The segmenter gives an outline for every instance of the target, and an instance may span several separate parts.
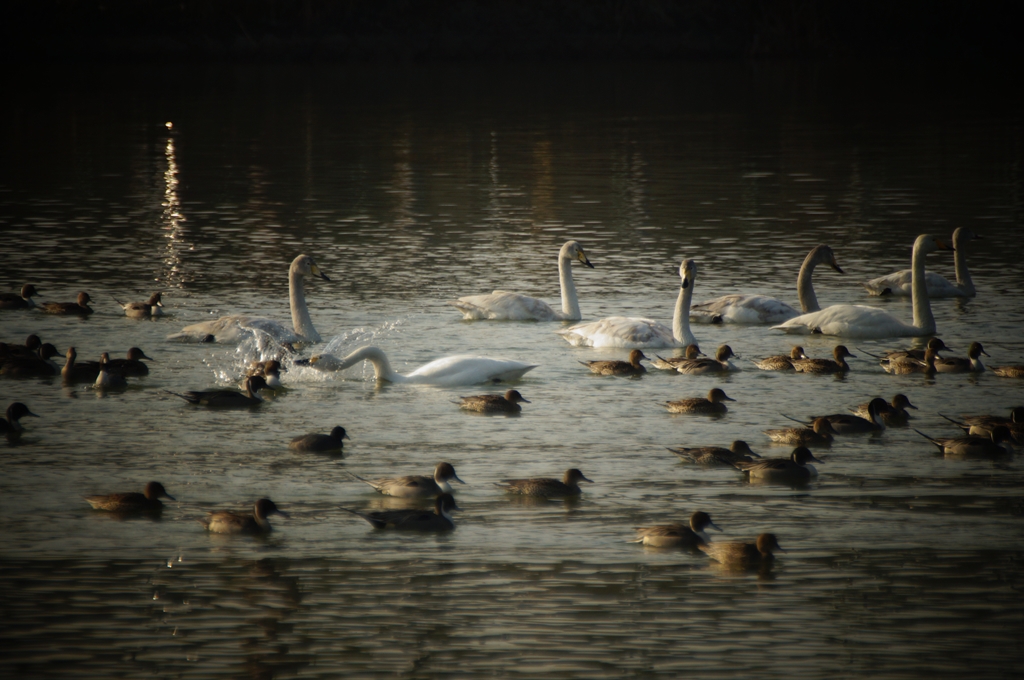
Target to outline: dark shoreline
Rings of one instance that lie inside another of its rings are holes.
[[[839,59],[872,57],[932,59],[1006,58],[1020,54],[1024,41],[1018,40],[1019,4],[1011,2],[968,3],[960,1],[855,2],[727,0],[491,0],[151,0],[144,3],[131,0],[21,0],[6,10],[0,33],[0,58],[7,61],[128,60],[212,60],[245,61],[595,59],[650,58],[676,59],[771,58]]]

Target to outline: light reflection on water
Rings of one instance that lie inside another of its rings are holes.
[[[847,378],[767,374],[750,368],[749,359],[787,351],[791,341],[761,328],[695,326],[705,352],[726,341],[742,356],[743,373],[718,378],[651,373],[636,381],[591,376],[576,361],[621,353],[569,347],[552,332],[559,324],[464,323],[445,300],[502,287],[558,301],[555,254],[566,238],[579,238],[597,269],[573,269],[585,318],[625,313],[670,320],[680,258],[698,259],[697,300],[728,292],[771,292],[794,304],[796,270],[810,246],[827,241],[847,274],[820,270],[814,280],[821,304],[871,302],[910,319],[908,300],[868,300],[858,282],[908,265],[912,236],[968,225],[985,236],[969,254],[979,298],[933,303],[942,339],[963,353],[972,340],[983,340],[994,364],[1022,361],[1020,147],[1020,114],[989,94],[978,101],[918,85],[901,94],[885,76],[865,91],[862,105],[801,69],[704,66],[629,71],[562,66],[546,73],[497,69],[492,83],[471,67],[313,70],[258,68],[169,75],[179,94],[173,101],[146,87],[99,89],[64,110],[45,98],[8,113],[0,187],[5,291],[33,281],[50,301],[90,290],[98,313],[85,320],[2,312],[4,342],[35,332],[86,359],[138,345],[156,359],[150,376],[106,396],[51,380],[0,382],[5,401],[22,400],[42,416],[5,455],[1,495],[5,673],[21,676],[322,676],[425,675],[564,677],[788,674],[792,676],[999,676],[1020,665],[1023,505],[1020,461],[946,461],[910,429],[843,439],[822,455],[821,478],[804,489],[750,484],[729,470],[701,470],[681,463],[663,447],[748,441],[761,454],[784,455],[760,431],[785,425],[780,413],[804,417],[904,391],[920,409],[915,426],[932,435],[956,434],[936,413],[1004,412],[1024,401],[1019,385],[990,376],[885,376],[865,354],[904,343],[863,341]],[[504,356],[541,364],[517,386],[532,402],[518,418],[464,415],[451,401],[489,389],[374,385],[369,364],[333,376],[290,365],[282,390],[257,412],[206,412],[163,392],[234,384],[256,348],[174,344],[163,337],[187,324],[239,310],[288,320],[286,266],[297,252],[310,252],[333,280],[307,282],[306,295],[325,350],[340,356],[366,343],[383,347],[400,373],[451,352]],[[453,461],[461,477],[459,527],[450,537],[397,536],[375,532],[337,507],[372,508],[389,504],[344,473],[368,476],[429,472],[439,460]],[[787,551],[770,574],[737,575],[716,569],[701,556],[629,544],[633,526],[679,520],[698,508],[709,511],[731,540],[773,529]],[[265,540],[212,538],[194,521],[212,508],[242,508],[267,495],[291,512]],[[595,481],[578,503],[522,503],[502,497],[490,483],[508,477],[557,474],[576,466]],[[159,519],[120,520],[88,510],[81,495],[138,488],[158,478],[176,498]],[[738,402],[719,420],[668,415],[658,402],[706,392],[719,384]],[[338,424],[352,435],[342,458],[288,452],[289,438]],[[168,319],[126,320],[109,297],[140,299],[164,289]],[[812,356],[827,355],[835,342],[810,336],[803,343]],[[952,258],[936,253],[928,266],[952,277]]]

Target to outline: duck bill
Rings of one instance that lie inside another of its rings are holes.
[[[461,484],[467,484],[457,476],[452,476],[451,479],[460,483]]]
[[[27,409],[25,415],[35,417],[42,417],[30,411],[27,411]]]
[[[351,440],[351,438],[346,432],[342,437],[342,439],[347,439]]]
[[[291,517],[289,516],[291,515],[287,512],[282,510],[277,510],[276,513],[277,514],[287,518]]]
[[[719,527],[712,522],[708,522],[707,526],[716,530],[717,531],[724,533],[724,531]]]
[[[918,410],[918,407],[917,407],[912,404],[911,404],[908,402],[905,406],[906,408],[910,408],[916,410]]]
[[[176,498],[175,498],[171,495],[165,492],[163,495],[164,498],[174,501],[176,501]]]
[[[581,475],[580,478],[581,481],[589,482],[590,483],[594,483],[593,480]]]
[[[526,400],[525,398],[520,398],[520,402],[523,403],[532,403],[530,400]]]

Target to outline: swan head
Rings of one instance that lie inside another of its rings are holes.
[[[695,261],[692,259],[686,259],[682,261],[679,271],[681,282],[681,288],[686,289],[692,285],[696,276],[697,268]]]
[[[589,260],[582,246],[576,240],[572,240],[565,243],[560,250],[560,259],[577,260],[589,268],[594,268],[594,266]]]
[[[833,251],[829,245],[822,244],[815,247],[810,254],[810,260],[816,264],[826,264],[839,273],[845,273],[838,264]]]
[[[305,276],[315,276],[329,282],[331,280],[322,271],[311,256],[302,254],[293,259],[290,269],[299,273]]]
[[[914,248],[920,252],[929,253],[939,250],[946,250],[953,251],[954,247],[948,244],[948,243],[929,234],[922,234],[917,237]]]
[[[958,248],[965,244],[966,241],[978,239],[982,239],[983,238],[968,227],[958,227],[953,233],[953,237],[952,237],[954,248]]]
[[[822,463],[821,459],[817,459],[807,447],[801,446],[794,449],[791,455],[791,460],[799,465],[803,465],[812,462]]]

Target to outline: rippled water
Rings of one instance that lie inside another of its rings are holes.
[[[839,440],[808,488],[751,485],[737,473],[683,465],[664,447],[748,441],[759,453],[786,454],[760,432],[788,424],[781,416],[843,411],[872,397],[905,392],[919,408],[914,425],[935,437],[957,434],[938,414],[1001,413],[1024,402],[1021,383],[990,375],[888,376],[866,355],[905,341],[860,341],[847,378],[760,373],[746,360],[789,350],[790,339],[761,327],[694,326],[705,352],[726,341],[741,355],[740,372],[721,378],[652,372],[638,380],[592,376],[576,362],[625,352],[571,347],[552,333],[560,324],[464,322],[446,300],[503,287],[558,302],[556,251],[567,238],[580,239],[596,269],[573,268],[585,319],[625,313],[670,321],[684,256],[699,261],[696,300],[736,291],[765,292],[795,303],[795,272],[810,246],[829,242],[846,274],[819,269],[815,282],[820,303],[871,303],[910,319],[910,301],[869,299],[858,283],[908,265],[913,236],[969,226],[984,236],[969,252],[978,298],[932,304],[941,337],[962,354],[972,340],[984,341],[992,365],[1023,362],[1021,115],[1010,76],[932,73],[891,66],[640,65],[170,68],[94,67],[17,73],[1,130],[0,233],[3,290],[33,281],[51,301],[89,290],[97,312],[85,320],[0,311],[4,342],[35,333],[84,359],[138,345],[154,358],[151,374],[120,394],[61,386],[59,380],[0,381],[3,405],[18,399],[40,414],[20,441],[4,448],[0,492],[4,674],[11,677],[427,677],[761,676],[1007,677],[1019,672],[1024,580],[1024,472],[1019,461],[948,461],[909,428]],[[184,325],[238,310],[288,319],[286,266],[300,251],[313,255],[333,281],[306,283],[311,314],[329,350],[339,355],[366,343],[381,345],[401,372],[446,354],[471,352],[539,363],[517,386],[531,402],[517,418],[474,416],[450,403],[458,396],[494,389],[375,384],[368,366],[328,376],[292,366],[283,391],[254,413],[193,409],[165,392],[234,384],[253,347],[175,344],[164,337]],[[452,461],[460,475],[458,531],[439,537],[376,532],[338,506],[368,509],[388,504],[350,477],[427,472],[440,460]],[[774,530],[786,551],[769,574],[724,573],[702,556],[629,544],[633,526],[682,520],[697,508],[709,512],[732,540]],[[210,509],[242,507],[267,495],[290,512],[266,539],[210,536],[195,521]],[[594,481],[579,502],[526,504],[504,497],[491,483],[511,476],[556,475],[575,465]],[[159,519],[120,520],[89,509],[81,495],[140,488],[155,478],[175,496]],[[738,401],[718,420],[666,414],[659,401],[703,394],[718,384]],[[343,458],[289,452],[290,438],[338,424],[350,431]],[[112,299],[140,299],[163,289],[168,317],[154,322],[125,319]],[[812,356],[828,355],[835,341],[811,336],[803,343]],[[928,267],[952,277],[952,258],[929,255]]]

